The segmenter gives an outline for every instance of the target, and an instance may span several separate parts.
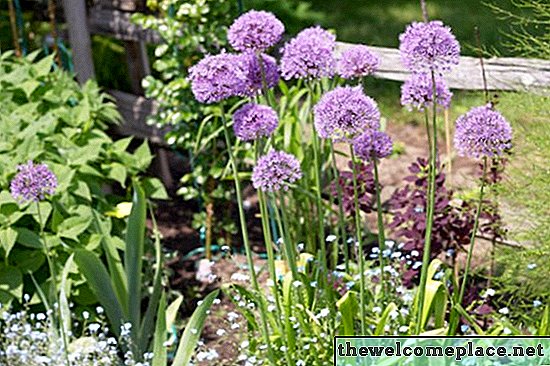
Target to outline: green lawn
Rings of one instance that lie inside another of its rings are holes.
[[[364,0],[313,0],[312,5],[312,10],[319,11],[324,14],[322,25],[336,30],[340,40],[350,42],[359,42],[372,45],[394,47],[398,47],[398,36],[410,22],[422,19],[419,0]],[[502,45],[506,38],[502,31],[507,28],[507,24],[497,18],[482,0],[427,0],[429,15],[431,19],[439,19],[450,26],[462,45],[465,54],[472,54],[472,49],[475,45],[474,27],[479,26],[482,42],[485,47],[497,50],[501,53],[506,54],[506,49]],[[499,6],[508,8],[512,8],[508,0],[499,0]]]

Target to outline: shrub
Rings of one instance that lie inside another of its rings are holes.
[[[0,153],[2,157],[0,172],[0,256],[3,260],[0,266],[0,302],[7,304],[14,300],[21,301],[22,293],[37,294],[33,281],[42,287],[53,280],[46,269],[41,240],[38,234],[41,223],[56,267],[61,266],[76,248],[85,248],[102,254],[103,233],[121,233],[125,224],[117,218],[116,205],[126,200],[126,195],[109,194],[110,186],[125,191],[128,181],[135,178],[149,166],[152,156],[145,142],[132,153],[128,149],[132,139],[126,138],[115,142],[105,132],[119,118],[114,103],[91,81],[80,88],[69,74],[58,70],[51,73],[52,57],[37,60],[38,54],[34,53],[23,59],[16,59],[9,51],[0,57],[0,103],[2,107],[0,118]],[[45,163],[58,179],[57,192],[47,201],[19,205],[9,193],[9,184],[16,172],[17,165],[29,161]],[[82,305],[93,304],[96,300],[79,274],[73,272],[73,286],[72,301]],[[162,198],[163,188],[159,181],[154,179],[144,179],[149,194]],[[121,242],[116,240],[112,242],[116,248],[123,249]],[[33,297],[32,303],[38,302],[38,297]],[[42,215],[40,221],[38,206]]]

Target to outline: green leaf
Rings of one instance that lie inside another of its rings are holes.
[[[550,305],[547,305],[545,308],[542,319],[541,318],[540,324],[538,328],[537,335],[542,336],[546,336],[550,334]]]
[[[160,299],[159,305],[157,313],[157,321],[154,334],[153,353],[152,366],[167,366],[167,350],[164,344],[166,339],[166,334],[167,330],[166,319],[164,312],[166,308],[166,296],[164,292]]]
[[[45,256],[41,250],[34,250],[20,249],[19,247],[15,247],[11,254],[10,260],[22,273],[35,272],[44,264],[46,260]]]
[[[162,287],[163,256],[159,231],[154,220],[154,229],[153,229],[155,236],[154,244],[155,250],[155,264],[156,266],[153,278],[153,290],[151,296],[149,297],[149,301],[141,327],[140,333],[142,337],[141,340],[141,349],[146,349],[149,341],[149,336],[153,331],[155,314],[157,313],[157,308],[159,305],[159,298],[161,297]]]
[[[352,291],[347,291],[342,298],[337,301],[336,305],[342,315],[343,331],[342,336],[355,336],[354,315],[357,314],[358,309],[358,305],[356,297],[356,292]]]
[[[125,166],[121,164],[117,163],[112,163],[110,166],[110,170],[108,174],[108,177],[116,181],[124,188],[126,187],[127,170]]]
[[[80,181],[77,181],[77,188],[72,190],[73,194],[74,194],[85,199],[89,201],[92,201],[91,192],[87,184],[83,181],[79,180]]]
[[[166,322],[166,326],[169,330],[174,324],[180,307],[183,301],[183,296],[180,295],[170,304],[166,310],[165,314]]]
[[[142,183],[143,188],[146,196],[152,199],[166,200],[170,198],[167,193],[163,183],[157,178],[145,178]]]
[[[58,229],[59,236],[71,239],[78,241],[78,236],[84,232],[90,225],[91,221],[91,217],[81,216],[74,216],[64,220],[59,226]]]
[[[93,253],[83,249],[77,249],[74,254],[74,259],[83,275],[87,280],[89,286],[105,310],[112,326],[111,330],[118,336],[120,335],[120,328],[125,318],[123,311],[112,286],[110,277],[104,265]]]
[[[193,313],[185,329],[179,344],[177,350],[172,366],[187,366],[189,363],[202,331],[207,314],[208,311],[217,295],[218,297],[219,290],[216,290],[208,295]]]
[[[17,231],[17,242],[22,245],[30,248],[39,249],[43,248],[41,240],[39,236],[34,232],[25,228],[16,227],[14,231]]]
[[[9,303],[14,298],[20,299],[22,297],[23,285],[23,278],[22,274],[18,268],[9,266],[0,266],[0,303],[5,304]]]
[[[34,77],[39,78],[45,76],[50,73],[53,63],[53,54],[44,58],[36,63],[32,68],[34,72]]]
[[[145,225],[146,215],[146,202],[144,192],[138,183],[135,183],[132,205],[132,210],[128,220],[126,236],[126,247],[124,259],[124,265],[127,277],[128,291],[129,319],[132,325],[132,340],[134,344],[140,344],[141,307],[142,271],[144,248]]]
[[[124,314],[128,315],[128,298],[126,277],[125,277],[121,259],[117,250],[114,239],[118,237],[112,237],[110,234],[110,221],[104,222],[101,221],[98,214],[94,209],[93,213],[95,229],[100,232],[102,236],[102,247],[106,257],[113,288],[115,289],[117,297],[123,310]]]
[[[71,283],[69,277],[72,268],[74,263],[74,253],[68,259],[65,264],[63,269],[60,288],[59,293],[59,302],[63,325],[65,334],[69,334],[72,324],[71,319],[71,313],[67,294],[71,294]]]
[[[142,145],[136,149],[136,150],[133,155],[136,160],[136,164],[137,168],[139,171],[143,171],[149,166],[151,162],[153,157],[150,151],[147,141],[144,141]]]
[[[375,336],[379,336],[384,334],[384,329],[392,312],[397,310],[398,309],[396,304],[392,302],[392,303],[388,304],[388,305],[382,314],[375,329],[374,334]]]
[[[8,228],[1,229],[0,232],[0,246],[4,249],[6,258],[8,257],[11,250],[15,244],[16,242],[18,233],[12,228],[10,227],[6,227]]]

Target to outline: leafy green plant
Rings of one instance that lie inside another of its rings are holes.
[[[167,294],[162,287],[163,258],[158,230],[153,217],[154,227],[155,274],[152,283],[152,289],[147,299],[147,308],[142,314],[142,304],[146,296],[143,274],[143,260],[145,248],[145,227],[147,203],[144,191],[138,182],[133,182],[134,189],[131,212],[128,218],[123,261],[116,250],[106,254],[109,258],[107,268],[92,251],[84,249],[76,250],[74,259],[105,311],[110,322],[112,331],[120,337],[122,327],[129,328],[130,339],[128,343],[136,357],[140,357],[150,349],[154,349],[153,365],[166,365],[166,348],[164,344],[167,337],[166,302]],[[188,364],[204,323],[208,309],[217,295],[217,290],[206,297],[202,304],[196,309],[185,330],[178,346],[173,364],[175,366],[184,366]],[[182,301],[179,299],[174,302],[178,308]],[[106,236],[104,240],[113,239]]]
[[[80,88],[69,74],[58,70],[51,72],[53,56],[38,60],[38,52],[21,59],[16,59],[10,51],[0,55],[0,103],[2,107],[0,118],[0,152],[2,159],[0,170],[0,266],[0,302],[7,304],[14,300],[21,302],[22,293],[36,294],[36,288],[30,277],[40,286],[44,286],[50,281],[61,281],[52,276],[46,265],[41,240],[38,234],[41,223],[57,273],[62,273],[60,266],[77,250],[86,249],[102,255],[123,247],[121,240],[111,240],[108,245],[103,243],[105,235],[124,231],[124,223],[117,218],[116,205],[127,200],[124,195],[109,194],[110,187],[125,190],[128,181],[145,171],[152,159],[147,143],[143,143],[133,153],[128,150],[132,139],[127,138],[114,142],[105,132],[119,117],[114,105],[92,80]],[[46,164],[58,178],[57,192],[49,201],[19,206],[11,196],[8,188],[18,165],[31,160]],[[95,303],[96,299],[80,274],[71,272],[72,291],[67,294],[71,301],[83,306]],[[166,195],[159,180],[146,178],[143,183],[149,194],[158,198]],[[35,294],[32,303],[41,302]]]

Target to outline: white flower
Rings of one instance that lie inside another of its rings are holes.
[[[536,307],[538,307],[542,305],[542,302],[538,300],[534,300],[533,302],[533,306]]]
[[[217,335],[220,336],[224,336],[227,332],[223,329],[218,329],[216,332]]]
[[[338,238],[334,235],[329,235],[326,237],[326,241],[330,243],[335,241]]]
[[[317,316],[317,318],[323,318],[329,315],[330,313],[329,309],[327,308],[323,308],[319,313]]]
[[[510,311],[509,310],[507,307],[505,307],[500,309],[497,311],[501,314],[505,315],[509,314]]]

